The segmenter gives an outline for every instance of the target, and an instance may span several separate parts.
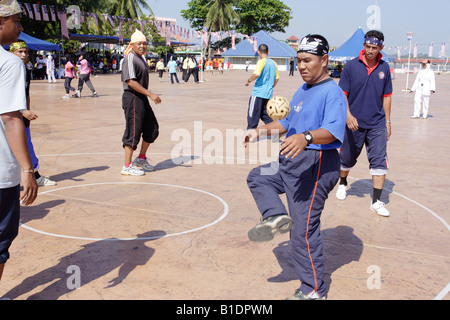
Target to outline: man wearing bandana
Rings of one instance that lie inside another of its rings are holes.
[[[341,181],[335,197],[340,200],[346,200],[347,178],[350,171],[355,165],[364,145],[366,145],[367,154],[370,165],[370,172],[373,183],[373,195],[370,209],[381,216],[388,217],[390,214],[385,205],[380,199],[388,168],[387,151],[387,142],[391,135],[391,98],[393,90],[389,65],[383,61],[381,51],[384,47],[384,35],[378,31],[369,31],[365,36],[364,48],[361,52],[359,57],[352,60],[347,63],[342,73],[339,85],[347,96],[348,104],[348,111],[346,135],[340,154],[341,162]]]
[[[5,264],[9,258],[9,248],[18,234],[20,215],[20,204],[31,205],[37,197],[38,186],[34,177],[34,171],[28,149],[22,113],[27,107],[25,92],[25,67],[21,59],[7,51],[2,47],[17,41],[22,29],[20,21],[22,11],[19,4],[16,0],[0,0],[0,132],[0,279],[1,279]]]
[[[308,35],[302,39],[297,56],[298,62],[297,67],[303,79],[306,83],[300,87],[291,100],[291,111],[286,119],[270,123],[256,129],[249,130],[244,137],[244,145],[255,141],[264,134],[276,136],[286,133],[286,138],[282,139],[281,150],[278,162],[259,167],[251,171],[247,180],[249,188],[262,215],[262,221],[248,232],[250,240],[259,242],[272,240],[274,235],[291,232],[291,242],[293,263],[301,282],[300,288],[288,300],[325,299],[327,290],[324,281],[323,246],[320,228],[320,218],[328,195],[338,182],[340,165],[338,150],[344,141],[347,103],[344,93],[327,73],[329,45],[325,38],[319,35]],[[286,194],[289,214],[280,198],[279,194]]]

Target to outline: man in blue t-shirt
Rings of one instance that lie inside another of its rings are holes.
[[[339,85],[347,96],[348,102],[348,113],[346,135],[340,154],[341,160],[341,181],[336,194],[337,199],[345,201],[347,194],[347,179],[349,172],[355,165],[364,145],[366,147],[373,183],[373,196],[370,209],[379,215],[385,217],[389,216],[389,212],[380,200],[388,168],[387,151],[387,142],[391,135],[391,124],[390,117],[391,109],[392,83],[389,65],[383,61],[381,51],[384,46],[384,35],[378,31],[370,31],[365,35],[364,48],[359,57],[348,62],[342,73]]]
[[[329,45],[325,38],[319,35],[309,35],[303,38],[297,55],[300,74],[306,83],[298,89],[291,101],[291,111],[286,119],[272,122],[259,128],[248,131],[244,138],[245,146],[265,134],[277,136],[286,133],[286,137],[282,140],[280,156],[278,162],[262,166],[252,170],[247,179],[249,188],[262,215],[262,221],[247,233],[251,241],[269,241],[277,234],[291,231],[291,240],[293,263],[301,282],[300,287],[289,300],[309,299],[324,299],[326,294],[326,286],[323,280],[324,270],[323,262],[322,241],[320,230],[320,217],[328,195],[338,182],[340,165],[337,148],[341,147],[345,133],[347,103],[344,93],[327,73]],[[285,193],[289,208],[289,215],[279,195]]]
[[[167,68],[168,66],[171,82],[173,85],[174,83],[174,78],[179,85],[180,83],[177,76],[177,64],[175,60],[171,56],[169,63],[168,61]]]
[[[249,86],[251,82],[256,81],[249,101],[249,105],[247,119],[248,124],[247,129],[253,129],[257,128],[260,118],[266,124],[267,124],[273,121],[268,115],[266,109],[267,103],[272,97],[274,87],[278,84],[279,78],[278,65],[273,60],[268,58],[269,50],[267,45],[263,44],[259,46],[258,52],[260,59],[252,76],[247,81],[244,85]]]

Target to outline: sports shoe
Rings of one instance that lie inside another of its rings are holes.
[[[78,93],[76,93],[71,96],[74,98],[81,98],[81,95]]]
[[[145,175],[145,172],[133,164],[131,164],[128,168],[124,166],[123,167],[121,171],[122,176],[123,175],[132,176],[140,176]]]
[[[40,176],[36,181],[39,187],[44,186],[52,186],[56,185],[56,182],[49,179],[49,177],[45,176]]]
[[[96,98],[100,96],[95,92],[94,92],[91,97]]]
[[[411,117],[409,118],[414,119],[419,119],[420,117],[421,116],[411,115]]]
[[[341,185],[340,184],[336,193],[336,198],[339,200],[345,200],[347,196],[347,186],[342,184]]]
[[[292,229],[293,225],[293,220],[287,215],[275,215],[277,216],[272,216],[264,220],[253,228],[248,232],[248,236],[251,241],[259,242],[263,242],[272,240],[276,234],[283,234],[288,232]]]
[[[136,158],[133,162],[133,164],[137,167],[141,169],[145,172],[151,172],[155,171],[155,167],[149,164],[147,159]]]
[[[389,217],[390,215],[389,211],[385,208],[385,203],[384,203],[379,200],[376,200],[378,201],[372,204],[371,203],[370,209],[375,212],[379,215],[385,217]]]
[[[427,119],[429,117],[427,115],[423,115],[422,118],[423,119]]]
[[[327,299],[326,296],[321,297],[314,291],[307,295],[303,293],[299,288],[292,296],[287,298],[286,300],[325,300]]]
[[[67,94],[63,96],[62,95],[62,99],[70,99],[70,95],[68,94]]]

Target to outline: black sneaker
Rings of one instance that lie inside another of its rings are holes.
[[[321,296],[314,291],[311,293],[307,295],[303,293],[299,288],[291,297],[286,298],[286,300],[326,300],[326,296],[321,297]]]
[[[276,215],[263,220],[262,222],[257,225],[248,232],[248,236],[251,241],[259,242],[263,242],[272,240],[276,234],[283,234],[288,232],[292,229],[293,225],[293,220],[287,215]]]
[[[77,93],[75,94],[73,94],[72,97],[75,98],[80,98],[81,96]]]
[[[96,98],[100,96],[95,92],[96,93],[92,93],[94,94],[90,97]]]

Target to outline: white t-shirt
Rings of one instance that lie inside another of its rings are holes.
[[[0,48],[0,115],[11,112],[26,110],[25,82],[26,76],[25,66],[21,59],[15,55],[6,51],[1,45]],[[3,123],[0,116],[0,189],[10,188],[20,184],[21,178],[21,169],[9,145],[7,140]]]

